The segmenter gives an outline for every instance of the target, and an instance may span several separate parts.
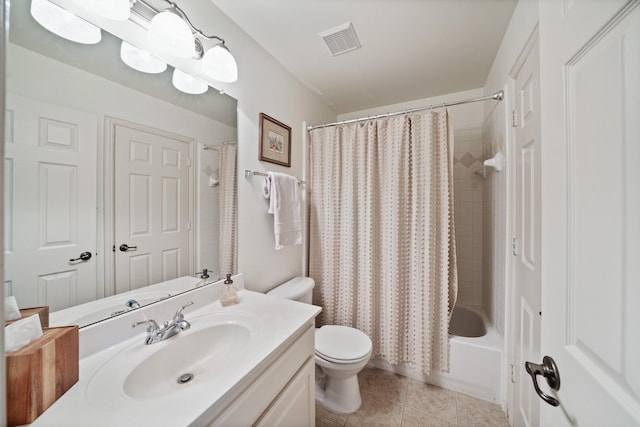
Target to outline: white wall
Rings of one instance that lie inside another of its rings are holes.
[[[220,185],[210,186],[210,178],[219,179],[219,156],[217,150],[202,150],[202,144],[198,144],[198,149],[200,154],[196,172],[199,185],[199,214],[198,227],[200,238],[200,244],[196,251],[199,257],[197,266],[198,272],[205,268],[209,270],[210,277],[220,277],[229,272],[219,272],[219,248],[217,243],[219,239],[219,198]],[[218,145],[225,141],[221,140],[211,145]]]
[[[482,199],[483,181],[481,177],[473,173],[483,163],[481,134],[483,103],[471,103],[448,108],[454,133],[454,207],[456,226],[456,245],[458,261],[458,301],[463,304],[478,306],[482,305],[483,284],[482,279]],[[364,117],[439,104],[482,96],[482,88],[428,98],[352,112],[339,115],[338,120],[347,120],[360,117]]]
[[[238,210],[239,214],[238,245],[238,269],[245,274],[246,289],[265,291],[292,277],[303,274],[303,246],[290,246],[278,251],[274,250],[273,217],[267,213],[267,203],[262,194],[262,177],[244,178],[244,170],[273,171],[287,173],[302,179],[303,165],[303,121],[313,124],[334,121],[336,114],[315,94],[294,77],[239,27],[210,2],[208,6],[199,11],[197,23],[206,23],[207,28],[215,28],[215,33],[223,37],[238,62],[239,78],[236,83],[217,85],[224,91],[238,100]],[[258,161],[259,115],[262,112],[292,127],[291,168]]]
[[[505,297],[507,280],[505,267],[509,260],[507,249],[508,236],[507,219],[507,185],[509,177],[509,164],[500,172],[487,169],[486,178],[483,183],[483,244],[483,281],[482,304],[487,315],[500,334],[504,334],[505,329],[506,309]],[[494,105],[482,128],[482,149],[484,158],[491,158],[499,152],[507,155],[505,116],[506,104],[502,102]]]
[[[4,36],[8,30],[6,27],[7,17],[5,10],[7,6],[6,1],[0,4],[0,43],[0,105],[5,106],[5,59]],[[5,356],[0,361],[0,426],[4,426],[6,422],[6,386],[5,388],[6,381]],[[4,283],[4,257],[0,255],[0,283]],[[0,188],[4,188],[4,160],[0,163]],[[0,224],[4,224],[4,195],[0,200]],[[4,320],[4,292],[0,292],[0,316]],[[5,135],[4,113],[0,119],[0,135]],[[4,327],[0,333],[0,348],[4,350]],[[4,159],[4,144],[0,144],[0,158]],[[4,226],[0,230],[0,241],[4,242]]]

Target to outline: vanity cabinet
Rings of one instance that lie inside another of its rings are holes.
[[[310,323],[305,326],[304,332],[292,341],[280,354],[276,354],[256,376],[254,380],[245,388],[238,395],[221,414],[205,425],[211,426],[248,425],[265,426],[294,426],[299,427],[315,425],[315,396],[314,325]]]
[[[313,426],[315,422],[315,361],[310,357],[282,392],[260,418],[255,425],[259,427],[283,426],[289,426],[293,427],[302,426]]]

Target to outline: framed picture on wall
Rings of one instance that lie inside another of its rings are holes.
[[[291,128],[279,121],[263,113],[260,113],[259,150],[259,160],[273,163],[289,167],[291,162]]]

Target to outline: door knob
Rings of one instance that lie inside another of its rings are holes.
[[[536,376],[541,375],[545,378],[549,387],[556,391],[560,389],[560,378],[559,371],[555,362],[550,356],[543,356],[543,362],[541,365],[530,362],[525,362],[525,368],[527,372],[532,377],[534,387],[538,395],[547,403],[553,406],[559,406],[560,402],[555,398],[543,392],[540,388]]]
[[[91,259],[92,255],[91,252],[85,251],[86,252],[82,252],[78,258],[75,258],[69,259],[69,262],[73,262],[81,260],[82,261],[86,261],[90,259]]]
[[[122,244],[119,246],[119,250],[123,252],[125,252],[131,250],[136,250],[137,248],[137,246],[129,246],[126,244]]]

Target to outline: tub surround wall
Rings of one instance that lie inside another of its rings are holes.
[[[454,130],[454,186],[456,241],[458,272],[458,303],[475,306],[481,306],[483,289],[482,263],[483,257],[482,249],[483,233],[482,225],[483,181],[482,177],[474,172],[482,166],[481,128],[476,126],[466,128],[462,128]]]
[[[200,245],[196,252],[200,257],[197,261],[198,272],[205,268],[211,271],[210,277],[224,277],[224,274],[233,272],[219,272],[219,248],[217,243],[219,240],[219,198],[220,185],[210,186],[210,178],[219,179],[218,150],[202,150],[202,144],[198,144],[196,148],[199,152],[199,162],[197,166],[197,179],[199,182],[198,212],[199,216],[197,219],[201,238]],[[218,145],[225,141],[221,139],[218,141],[211,141],[210,145]]]
[[[482,244],[484,257],[482,263],[482,281],[485,285],[481,296],[482,304],[490,322],[502,336],[505,330],[505,317],[506,268],[509,258],[507,247],[508,232],[506,199],[507,195],[507,184],[510,166],[507,161],[502,171],[488,170],[483,184],[482,225],[484,238]],[[505,143],[505,103],[497,103],[482,127],[482,146],[483,158],[490,158],[500,151],[508,159],[507,147]]]

